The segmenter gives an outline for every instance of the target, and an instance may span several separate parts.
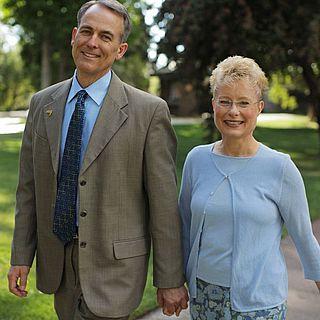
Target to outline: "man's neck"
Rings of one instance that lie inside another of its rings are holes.
[[[80,72],[77,69],[76,75],[78,83],[80,84],[83,89],[85,89],[108,73],[110,69],[107,69],[106,72],[102,73],[98,75],[92,75],[84,74]]]

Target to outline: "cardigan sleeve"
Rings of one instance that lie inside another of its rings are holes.
[[[314,236],[312,230],[307,199],[304,185],[302,177],[299,171],[291,159],[288,159],[284,168],[281,193],[280,195],[279,208],[287,229],[296,246],[303,268],[305,278],[317,281],[320,281],[320,249],[318,241]]]
[[[182,224],[182,233],[183,245],[184,265],[184,269],[186,273],[187,262],[189,258],[190,250],[190,237],[191,215],[191,199],[192,191],[191,179],[190,160],[189,155],[186,159],[183,169],[181,185],[179,197],[179,210],[181,218]]]

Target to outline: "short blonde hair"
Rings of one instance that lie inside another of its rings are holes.
[[[210,85],[212,94],[214,100],[216,93],[217,89],[220,85],[233,83],[233,82],[244,78],[248,79],[257,90],[258,94],[261,98],[268,88],[268,80],[265,75],[265,74],[259,66],[253,59],[245,57],[239,56],[230,56],[218,64],[216,68],[212,72],[210,79]]]

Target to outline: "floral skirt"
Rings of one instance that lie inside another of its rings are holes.
[[[286,318],[287,307],[285,303],[273,308],[262,310],[246,312],[238,312],[231,309],[230,294],[230,288],[218,286],[219,285],[210,284],[200,279],[197,279],[197,298],[192,298],[190,302],[190,307],[191,319],[196,320],[285,320]]]

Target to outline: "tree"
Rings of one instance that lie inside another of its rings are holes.
[[[175,61],[182,78],[193,82],[198,94],[200,103],[199,110],[203,110],[202,102],[207,106],[209,98],[207,83],[203,82],[218,62],[231,55],[238,54],[254,58],[269,75],[277,71],[291,75],[299,73],[299,79],[303,79],[307,90],[306,94],[312,105],[319,127],[319,138],[320,136],[320,0],[267,0],[263,1],[249,0],[165,0],[157,18],[158,25],[166,30],[166,34],[159,44],[158,54],[164,53],[169,57],[169,61]]]
[[[26,77],[23,71],[23,66],[20,57],[19,47],[14,48],[9,51],[3,51],[3,42],[0,38],[0,110],[3,111],[19,109],[23,109],[27,106],[29,98],[34,89],[31,84],[30,78]]]
[[[22,55],[23,60],[28,71],[31,75],[35,88],[45,87],[72,75],[74,68],[71,56],[71,50],[70,45],[72,28],[77,25],[76,15],[79,8],[86,0],[77,1],[59,0],[34,0],[30,1],[24,0],[2,0],[5,14],[5,20],[12,25],[18,24],[22,27],[23,31],[21,35]],[[133,23],[133,30],[129,40],[129,44],[130,48],[126,56],[128,61],[124,63],[120,62],[119,67],[117,67],[121,72],[120,76],[125,79],[130,78],[131,82],[143,88],[147,87],[147,79],[144,72],[146,67],[146,52],[148,45],[148,38],[141,10],[141,6],[137,0],[127,0],[125,3],[131,15]],[[129,77],[126,69],[120,67],[130,63],[131,58],[136,68],[131,68]]]

